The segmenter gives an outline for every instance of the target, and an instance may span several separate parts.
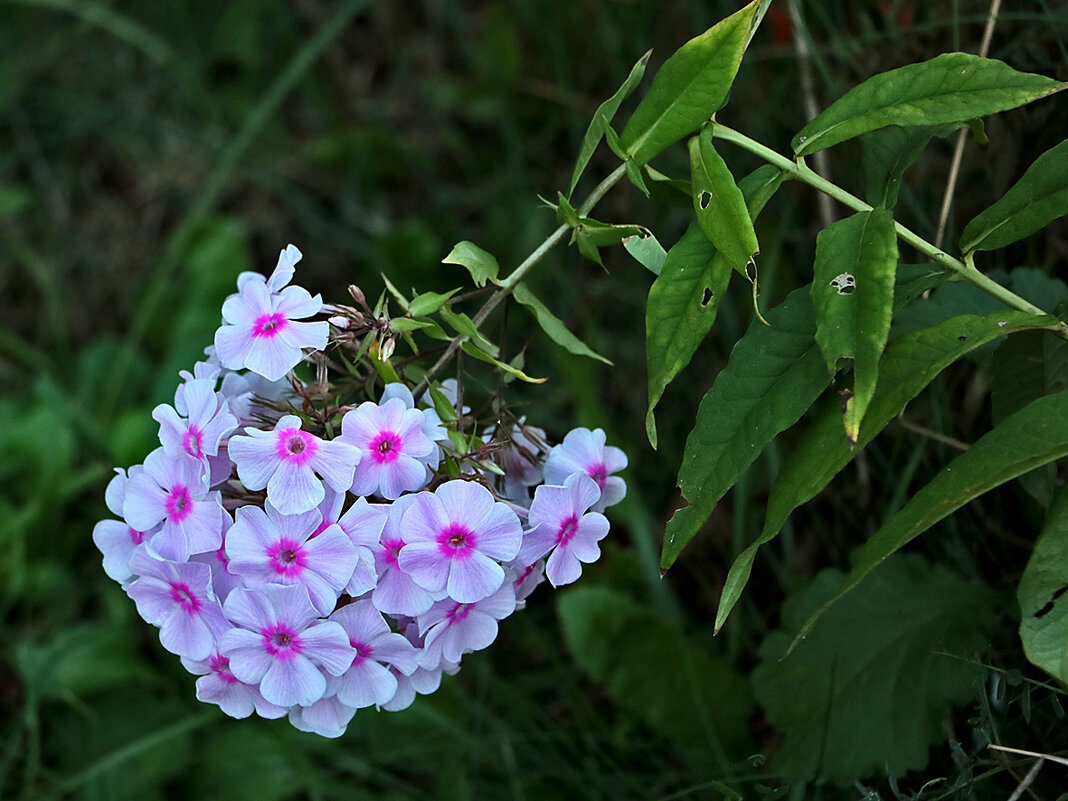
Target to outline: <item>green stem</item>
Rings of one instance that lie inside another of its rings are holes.
[[[474,316],[472,322],[476,328],[482,324],[497,305],[511,294],[526,274],[554,247],[572,230],[570,225],[562,224],[556,229],[522,262],[503,280],[498,283],[499,289],[492,294]],[[625,165],[620,165],[594,188],[577,210],[580,217],[586,216],[604,196],[625,174]],[[460,334],[452,340],[447,348],[415,388],[414,393],[416,397],[425,392],[431,380],[446,366],[466,337]]]
[[[814,187],[856,211],[870,211],[872,206],[818,175],[801,161],[793,161],[735,130],[717,123],[713,127],[713,137],[735,144],[753,153],[781,170],[788,175]],[[980,272],[973,266],[955,258],[895,221],[895,226],[898,237],[935,262],[955,273],[962,279],[983,290],[1012,308],[1033,314],[1045,316],[1046,312],[1022,298]]]

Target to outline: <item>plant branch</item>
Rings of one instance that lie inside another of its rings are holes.
[[[840,187],[823,178],[805,165],[803,160],[793,161],[739,132],[715,122],[713,132],[713,137],[733,143],[751,152],[780,169],[789,176],[810,185],[856,211],[870,211],[873,207]],[[895,221],[895,226],[898,237],[932,260],[953,272],[962,279],[983,290],[1012,308],[1037,315],[1046,315],[1046,312],[1017,295],[969,265],[947,253]]]
[[[522,279],[544,256],[564,238],[571,229],[570,225],[562,224],[555,229],[539,246],[504,279],[498,283],[499,289],[492,294],[473,317],[472,322],[476,328],[482,324],[497,305],[511,294]],[[625,165],[620,165],[594,188],[577,210],[580,217],[585,217],[605,195],[625,174]],[[412,393],[417,397],[425,392],[430,382],[447,364],[466,338],[463,334],[454,337],[445,351],[428,371]]]

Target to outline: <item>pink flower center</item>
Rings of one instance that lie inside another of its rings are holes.
[[[436,540],[439,545],[439,551],[444,558],[455,559],[466,559],[472,554],[477,544],[477,536],[467,528],[457,523],[453,523],[437,535]]]
[[[286,328],[290,322],[280,313],[259,316],[253,323],[252,330],[252,336],[256,338],[272,338]]]
[[[215,652],[209,659],[209,667],[221,681],[227,684],[234,684],[239,682],[229,669],[229,659]]]
[[[372,656],[373,650],[371,646],[363,641],[350,639],[350,644],[356,651],[356,655],[353,659],[352,666],[361,664]]]
[[[203,455],[202,443],[203,435],[202,431],[195,425],[191,425],[183,437],[182,445],[184,450],[192,456],[200,459]]]
[[[401,550],[406,544],[403,540],[397,539],[382,541],[382,557],[388,566],[394,568],[398,568],[398,556]]]
[[[318,444],[314,436],[309,433],[296,428],[277,431],[276,446],[276,455],[282,460],[298,466],[302,466],[315,456],[318,449]]]
[[[175,484],[167,496],[165,503],[165,509],[169,520],[174,523],[180,523],[192,513],[193,505],[189,490],[183,485],[179,484]]]
[[[386,430],[379,433],[370,443],[370,452],[376,464],[386,464],[395,461],[401,453],[402,445],[401,439],[394,432]]]
[[[446,619],[450,625],[456,623],[463,621],[469,615],[474,604],[464,604],[458,603],[446,613]]]
[[[269,562],[275,573],[286,578],[293,578],[299,576],[307,565],[307,558],[306,553],[301,544],[287,538],[282,538],[270,546],[267,551]]]
[[[587,473],[591,478],[595,480],[599,488],[603,491],[608,474],[606,466],[602,463],[597,463],[587,467]]]
[[[303,651],[303,641],[293,627],[281,622],[276,622],[260,630],[265,650],[272,656],[281,660],[291,660]]]
[[[188,585],[182,582],[170,582],[171,589],[170,593],[173,600],[190,616],[197,614],[201,607],[201,603]]]
[[[556,544],[566,547],[576,532],[578,527],[578,521],[577,516],[573,514],[563,520],[560,525],[556,538]]]
[[[133,527],[128,527],[128,534],[132,543],[135,545],[138,545],[142,543],[144,539],[144,532],[138,531],[132,528]]]

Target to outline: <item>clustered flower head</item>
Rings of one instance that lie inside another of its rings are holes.
[[[92,532],[107,574],[124,588],[144,620],[159,628],[160,643],[196,676],[196,695],[234,717],[286,717],[300,730],[337,738],[360,708],[403,709],[459,669],[463,656],[493,643],[500,621],[524,606],[529,593],[545,578],[555,587],[577,580],[584,565],[595,561],[610,526],[602,511],[625,496],[625,483],[615,473],[628,465],[622,450],[606,445],[603,430],[576,429],[551,448],[542,430],[514,420],[494,422],[479,439],[477,421],[469,421],[471,449],[464,453],[457,421],[467,420],[468,408],[457,403],[455,381],[436,383],[433,394],[457,407],[446,424],[428,393],[417,399],[406,384],[351,380],[366,349],[356,340],[361,323],[371,337],[379,333],[369,317],[350,307],[324,307],[320,297],[290,283],[302,254],[290,244],[270,277],[244,272],[222,309],[223,322],[205,361],[182,373],[173,404],[155,407],[161,445],[139,465],[116,471],[104,498],[115,518],[99,522]],[[332,386],[322,377],[335,347],[351,366]],[[312,359],[319,369],[307,384],[297,374]],[[327,311],[331,322],[306,320]]]

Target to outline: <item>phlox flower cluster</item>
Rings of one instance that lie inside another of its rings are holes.
[[[118,582],[146,621],[159,629],[160,642],[196,677],[196,696],[235,717],[287,718],[296,728],[329,737],[341,736],[358,708],[403,709],[458,670],[465,655],[491,645],[500,621],[524,606],[528,595],[546,578],[554,587],[575,581],[596,558],[610,524],[601,512],[624,497],[625,454],[605,442],[604,431],[578,428],[550,448],[542,430],[519,423],[494,422],[475,453],[458,453],[455,422],[445,424],[428,397],[416,399],[405,383],[363,384],[364,397],[345,397],[318,373],[305,385],[299,374],[313,358],[321,368],[326,350],[348,348],[359,357],[348,320],[361,320],[358,310],[331,306],[291,282],[301,253],[290,244],[270,277],[245,272],[221,310],[223,321],[204,360],[182,374],[173,401],[153,410],[161,444],[139,465],[117,470],[104,496],[114,518],[99,522],[92,533],[108,576]],[[455,387],[447,381],[434,386],[455,404]],[[330,322],[309,319],[331,313]]]

